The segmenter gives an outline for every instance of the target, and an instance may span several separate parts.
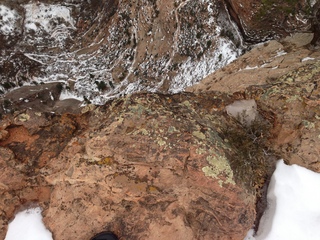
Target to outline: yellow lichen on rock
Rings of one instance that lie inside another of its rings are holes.
[[[208,166],[202,168],[203,173],[204,171],[205,176],[214,178],[219,179],[218,183],[222,188],[222,183],[235,185],[235,183],[233,179],[233,172],[225,156],[209,156],[208,155],[207,160],[209,164]],[[225,178],[224,182],[221,178],[221,175],[222,176],[226,177]]]
[[[192,135],[198,138],[203,140],[206,139],[205,133],[204,135],[203,133],[199,131],[195,131],[191,133],[193,134]]]

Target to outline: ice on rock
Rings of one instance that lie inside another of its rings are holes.
[[[257,107],[255,100],[251,99],[249,100],[243,100],[235,101],[235,102],[231,104],[226,106],[226,110],[228,114],[229,115],[239,120],[242,124],[246,125],[250,125],[256,118],[258,116]]]

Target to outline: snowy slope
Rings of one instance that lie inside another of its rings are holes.
[[[216,2],[207,0],[199,1],[176,1],[167,7],[143,0],[134,5],[127,1],[120,1],[117,10],[108,19],[106,12],[111,11],[109,5],[103,5],[93,8],[91,12],[86,12],[86,7],[82,1],[69,1],[58,4],[30,3],[20,6],[24,9],[23,14],[0,3],[0,15],[7,20],[0,28],[2,34],[11,35],[18,39],[22,33],[21,38],[12,49],[4,49],[4,54],[0,56],[0,68],[11,63],[15,66],[19,65],[13,59],[16,51],[21,51],[28,60],[40,66],[22,70],[17,67],[6,75],[7,70],[0,74],[0,91],[5,92],[25,84],[50,82],[57,81],[65,83],[66,88],[72,89],[62,97],[71,96],[78,98],[85,97],[95,104],[102,104],[109,99],[139,91],[157,91],[174,93],[181,92],[184,88],[200,81],[207,75],[231,62],[241,54],[243,48],[242,39],[235,25],[229,18],[224,7]],[[10,84],[3,85],[7,80]]]

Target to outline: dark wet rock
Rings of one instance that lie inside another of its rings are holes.
[[[63,88],[63,84],[55,82],[56,83],[39,84],[36,86],[24,86],[11,91],[3,96],[2,99],[0,97],[0,114],[4,115],[8,113],[14,113],[15,111],[19,111],[32,110],[32,112],[39,112],[56,113],[61,114],[66,112],[71,113],[78,113],[81,111],[80,107],[81,101],[74,99],[68,99],[60,100],[60,95]]]
[[[264,40],[284,37],[297,32],[305,32],[307,31],[315,33],[314,43],[318,40],[319,28],[320,27],[319,20],[319,16],[320,10],[318,1],[306,1],[302,0],[284,1],[280,1],[268,0],[264,1],[250,0],[225,0],[229,10],[229,13],[240,28],[246,40],[250,42],[260,42]]]

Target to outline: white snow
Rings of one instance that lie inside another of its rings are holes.
[[[54,25],[58,23],[59,18],[64,20],[70,27],[74,28],[74,21],[70,14],[70,10],[67,7],[59,5],[52,5],[40,3],[32,3],[24,5],[26,13],[25,25],[26,29],[31,29],[37,31],[39,27],[40,27],[48,33],[49,33],[55,29]]]
[[[252,231],[248,233],[246,240],[316,240],[320,240],[320,174],[296,165],[289,166],[284,163],[283,160],[280,160],[273,175],[269,186],[267,200],[268,198],[268,207],[260,222],[259,228],[257,232],[256,236],[252,236]]]
[[[278,54],[274,57],[281,57],[279,56],[285,55],[288,53],[283,50],[278,50],[277,53]]]
[[[240,54],[239,49],[236,49],[231,41],[223,38],[218,38],[215,51],[209,56],[205,56],[199,61],[193,60],[190,58],[182,64],[178,75],[174,77],[170,86],[169,91],[171,93],[178,93],[183,91],[186,87],[191,86],[198,82],[216,70],[223,67],[228,64],[235,60]]]
[[[259,68],[258,66],[250,67],[251,66],[247,66],[242,70],[251,70]],[[265,67],[263,65],[260,67]]]
[[[307,57],[306,57],[301,60],[302,62],[306,61],[315,60],[315,58]]]
[[[4,35],[10,35],[14,30],[16,22],[19,17],[19,16],[16,11],[9,8],[3,5],[0,5],[0,20],[1,18],[0,25],[0,33],[2,33]]]
[[[35,207],[37,208],[28,209],[21,212],[17,213],[13,221],[9,224],[8,231],[4,240],[53,240],[51,232],[47,229],[43,223],[42,218],[41,211],[40,207]]]
[[[317,2],[317,0],[309,0],[309,3],[312,8]]]
[[[81,101],[83,101],[83,97],[82,96],[78,96],[75,92],[67,90],[68,89],[64,89],[61,93],[59,99],[61,101],[67,99],[75,99]]]

